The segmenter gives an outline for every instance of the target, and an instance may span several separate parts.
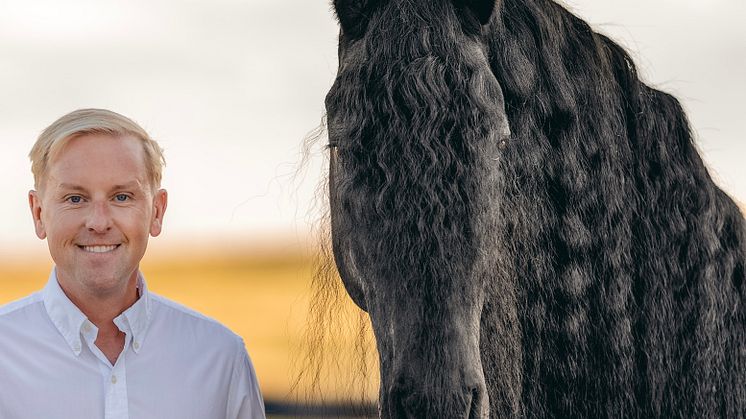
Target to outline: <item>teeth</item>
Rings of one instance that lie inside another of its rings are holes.
[[[82,247],[84,251],[95,253],[103,253],[112,251],[118,246],[114,245],[109,245],[111,246],[84,246]]]

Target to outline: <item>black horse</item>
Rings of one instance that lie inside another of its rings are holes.
[[[330,153],[330,207],[334,258],[346,290],[357,305],[370,314],[380,360],[380,416],[388,418],[579,417],[744,417],[746,409],[746,344],[744,298],[746,231],[743,217],[731,199],[714,184],[695,147],[687,121],[678,100],[639,81],[634,63],[621,47],[551,0],[334,0],[340,26],[338,75],[326,99]]]

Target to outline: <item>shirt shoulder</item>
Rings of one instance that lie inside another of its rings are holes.
[[[42,292],[38,291],[27,296],[0,306],[0,321],[10,319],[23,314],[27,310],[36,308],[37,304],[43,305],[43,296]]]
[[[205,342],[211,342],[209,344],[221,346],[225,349],[229,348],[235,350],[237,347],[244,351],[244,343],[242,338],[227,327],[216,320],[178,303],[154,293],[149,293],[153,307],[153,314],[156,322],[161,322],[173,326],[178,324],[180,328],[172,328],[172,330],[177,330],[182,334],[193,336]]]
[[[46,312],[42,293],[38,292],[15,301],[0,306],[0,348],[7,350],[8,344],[19,345],[23,342],[27,342],[26,339],[30,339],[28,342],[34,341],[42,336],[48,336],[48,332],[53,332],[53,327]],[[0,359],[0,363],[7,360]],[[3,352],[3,357],[7,354]]]

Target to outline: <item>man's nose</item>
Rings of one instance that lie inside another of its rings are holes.
[[[111,229],[112,221],[110,209],[107,203],[98,202],[91,205],[91,209],[86,220],[86,228],[90,231],[100,233],[104,233]]]

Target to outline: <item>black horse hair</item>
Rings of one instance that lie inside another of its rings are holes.
[[[337,110],[344,122],[330,129],[331,147],[350,174],[339,186],[339,194],[354,202],[360,189],[376,199],[350,206],[350,211],[365,210],[372,225],[361,226],[371,264],[377,259],[381,275],[407,269],[419,272],[433,285],[422,291],[422,299],[430,298],[487,246],[494,261],[493,305],[514,304],[520,333],[512,342],[485,338],[480,352],[491,394],[505,394],[490,400],[492,411],[534,417],[744,417],[746,406],[746,343],[744,297],[746,232],[740,208],[713,182],[699,154],[682,106],[674,97],[644,84],[626,50],[552,0],[506,0],[499,3],[486,26],[448,0],[435,0],[415,11],[417,2],[395,1],[410,21],[393,21],[386,8],[366,10],[366,27],[352,26],[343,42],[365,42],[366,65],[342,67],[326,105]],[[332,301],[343,296],[328,250],[316,278],[318,289],[310,331],[312,353],[323,348],[323,331],[333,327]],[[483,42],[489,69],[479,68],[473,49],[451,47],[462,36]],[[501,132],[501,119],[494,105],[484,100],[496,95],[490,76],[500,85],[510,133]],[[504,365],[505,356],[520,358],[519,374]],[[417,28],[433,19],[447,22],[419,32]],[[488,193],[498,197],[497,206],[491,201],[473,202]],[[499,165],[499,178],[487,175],[489,165]],[[415,284],[402,283],[398,292],[414,292]],[[486,316],[481,323],[500,321]],[[437,352],[436,341],[427,350]]]

